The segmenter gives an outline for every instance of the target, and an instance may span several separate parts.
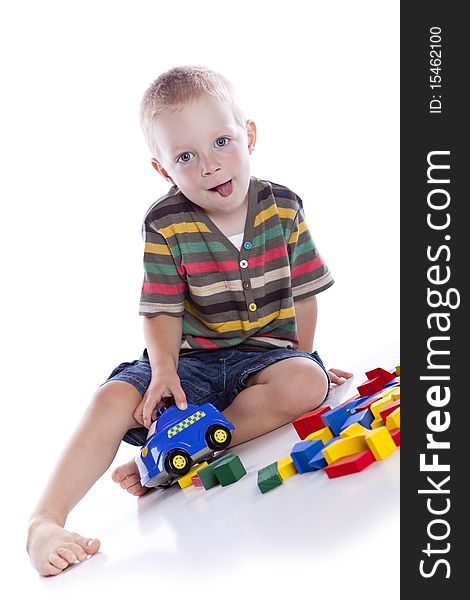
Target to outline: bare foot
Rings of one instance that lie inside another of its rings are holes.
[[[78,561],[82,562],[89,556],[97,553],[100,546],[100,541],[92,538],[85,538],[75,533],[67,531],[52,520],[46,519],[37,519],[30,523],[28,535],[27,549],[31,562],[40,575],[47,576],[56,575],[60,573],[70,565]]]
[[[132,460],[120,466],[115,469],[112,474],[112,479],[128,492],[136,496],[141,496],[148,492],[150,488],[144,487],[140,484],[140,475],[136,464],[134,460]]]

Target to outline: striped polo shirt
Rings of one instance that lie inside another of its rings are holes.
[[[242,350],[271,350],[275,348],[296,348],[298,344],[294,301],[305,299],[324,290],[333,284],[331,273],[318,252],[306,224],[301,198],[284,186],[251,176],[248,193],[248,207],[243,241],[240,250],[218,229],[202,208],[189,201],[175,185],[151,206],[144,219],[143,234],[145,243],[144,275],[139,314],[148,317],[164,314],[183,318],[181,354],[232,347]]]

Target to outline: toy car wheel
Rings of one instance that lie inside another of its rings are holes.
[[[228,447],[231,441],[231,434],[230,430],[226,427],[222,425],[213,425],[209,427],[206,433],[206,440],[208,447],[214,450],[222,450]]]
[[[172,449],[167,455],[165,459],[165,468],[168,473],[175,476],[181,476],[186,474],[190,471],[192,464],[191,457],[186,451],[177,449]]]

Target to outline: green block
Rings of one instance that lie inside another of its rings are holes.
[[[223,461],[217,465],[215,467],[213,472],[223,487],[239,480],[246,474],[246,470],[239,457],[234,455],[230,455],[227,460]]]
[[[282,479],[278,473],[277,462],[275,462],[270,465],[258,471],[258,486],[261,492],[264,493],[282,484]]]
[[[206,490],[210,489],[216,486],[220,483],[214,471],[217,466],[223,464],[227,460],[229,460],[236,455],[231,454],[227,454],[218,459],[197,471],[196,472],[200,478],[203,485]]]

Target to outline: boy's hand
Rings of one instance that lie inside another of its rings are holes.
[[[152,422],[152,417],[155,417],[156,410],[165,403],[165,398],[174,397],[176,405],[179,409],[183,410],[187,408],[187,403],[185,394],[180,384],[180,380],[175,370],[169,370],[167,371],[158,371],[154,373],[150,384],[141,402],[133,413],[134,418],[141,424],[149,428]]]
[[[349,378],[353,377],[353,373],[340,369],[333,368],[327,371],[330,378],[332,384],[336,385],[340,385],[344,383]]]

